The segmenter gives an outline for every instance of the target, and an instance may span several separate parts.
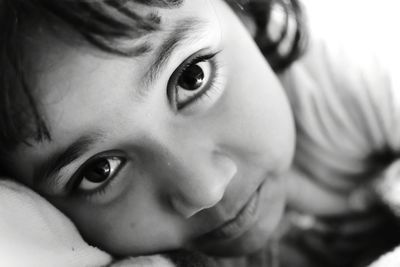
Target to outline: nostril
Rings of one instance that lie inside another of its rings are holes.
[[[171,197],[171,205],[175,211],[176,211],[185,218],[189,218],[202,210],[210,208],[214,206],[222,200],[224,194],[224,190],[217,190],[213,193],[208,192],[208,193],[203,192],[202,193],[200,189],[196,194],[192,194],[190,198],[187,197],[183,198],[180,196],[175,196]]]
[[[184,204],[182,201],[176,198],[172,198],[171,200],[171,204],[174,210],[176,211],[186,219],[192,216],[198,212],[200,210],[197,210]]]

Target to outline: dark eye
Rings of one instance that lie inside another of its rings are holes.
[[[174,73],[169,82],[169,88],[168,92],[170,100],[178,111],[198,99],[201,96],[211,87],[215,74],[215,63],[211,60],[213,56],[202,57],[189,60],[177,69]]]
[[[105,158],[101,158],[91,162],[81,171],[80,176],[81,177],[79,185],[77,187],[78,190],[83,191],[93,191],[101,187],[115,176],[118,171],[122,166],[124,161],[119,157],[109,157]]]
[[[179,86],[184,90],[192,91],[196,90],[202,86],[204,82],[205,76],[204,70],[203,69],[200,65],[201,61],[200,63],[193,64],[189,66],[185,69],[181,75],[178,80],[177,86]]]

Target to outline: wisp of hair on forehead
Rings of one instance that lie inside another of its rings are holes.
[[[171,8],[180,6],[183,0],[108,0],[94,1],[84,0],[66,1],[40,0],[41,6],[48,13],[68,25],[75,31],[79,33],[90,43],[107,52],[127,56],[131,56],[137,53],[134,48],[122,48],[118,42],[122,39],[131,39],[140,37],[148,33],[159,29],[160,23],[160,17],[153,13],[147,14],[139,14],[135,9],[135,4],[139,4],[149,6],[153,6],[161,8]],[[56,27],[60,25],[56,24]]]

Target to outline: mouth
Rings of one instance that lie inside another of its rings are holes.
[[[234,218],[227,221],[222,224],[215,229],[207,233],[200,237],[200,240],[217,241],[222,241],[234,239],[240,236],[248,230],[255,222],[258,216],[259,212],[259,204],[260,192],[265,183],[264,181],[251,196],[245,204],[239,211]]]

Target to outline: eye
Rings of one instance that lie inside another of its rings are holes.
[[[211,73],[211,67],[209,62],[197,62],[199,63],[189,65],[188,67],[184,69],[179,78],[177,83],[177,87],[179,87],[183,90],[190,92],[195,91],[204,86],[209,78]]]
[[[79,183],[76,187],[78,191],[83,192],[90,192],[95,191],[103,187],[116,175],[123,165],[124,159],[117,157],[105,157],[103,158],[95,159],[85,166],[79,174]]]
[[[197,100],[212,87],[216,71],[216,64],[213,58],[216,54],[212,55],[190,58],[183,63],[173,74],[170,79],[168,93],[170,101],[177,110],[180,110]]]

